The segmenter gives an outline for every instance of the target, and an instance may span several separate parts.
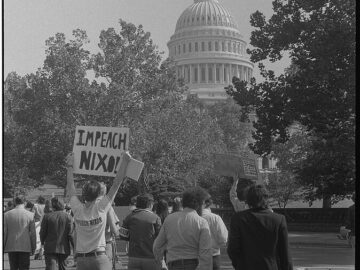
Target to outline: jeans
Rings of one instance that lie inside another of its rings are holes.
[[[198,262],[197,262],[193,260],[189,261],[185,261],[182,263],[177,264],[173,265],[169,264],[168,266],[168,270],[195,270],[197,268],[198,264]]]
[[[8,253],[10,268],[10,270],[29,270],[30,266],[30,253],[28,252],[10,252]]]
[[[155,259],[145,258],[141,258],[129,257],[128,268],[128,270],[160,270],[160,266],[156,261]]]
[[[220,270],[221,265],[220,256],[221,255],[215,255],[217,256],[213,256],[213,270]]]
[[[105,254],[103,255],[87,257],[77,257],[76,262],[77,260],[77,270],[110,270],[112,269],[112,265],[107,255]]]
[[[67,268],[65,268],[66,266],[65,261],[68,256],[68,255],[63,254],[49,253],[47,254],[45,254],[45,266],[46,264],[45,270],[57,270],[57,269],[61,270],[65,270]]]

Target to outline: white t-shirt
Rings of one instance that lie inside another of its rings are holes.
[[[76,252],[81,253],[87,253],[92,251],[101,247],[106,247],[105,235],[106,219],[107,213],[111,205],[108,196],[104,196],[101,200],[97,200],[88,207],[84,204],[80,202],[77,196],[72,196],[70,200],[70,204],[74,215],[75,226],[76,232]]]

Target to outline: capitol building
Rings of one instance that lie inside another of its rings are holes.
[[[177,22],[175,32],[171,37],[168,43],[169,53],[169,57],[173,59],[177,66],[177,74],[178,78],[182,78],[188,87],[190,94],[197,95],[200,100],[206,104],[211,104],[228,98],[224,88],[230,84],[234,75],[242,80],[249,81],[252,76],[254,65],[250,61],[246,51],[247,44],[239,31],[236,23],[230,13],[220,4],[218,0],[194,0],[194,3],[191,5],[182,13]]]
[[[218,0],[194,0],[194,3],[184,10],[177,21],[176,28],[168,43],[169,57],[173,59],[177,67],[177,77],[182,78],[189,89],[189,94],[196,95],[202,103],[210,105],[228,98],[224,88],[232,83],[233,76],[249,82],[253,75],[254,64],[250,61],[249,57],[246,53],[247,44],[240,32],[235,21],[228,10],[220,4]],[[258,157],[257,160],[259,171],[263,174],[271,173],[276,167],[276,160],[265,157]]]

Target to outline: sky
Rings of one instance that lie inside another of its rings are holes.
[[[4,73],[5,79],[9,72],[15,71],[22,76],[29,73],[35,72],[37,68],[42,67],[45,56],[45,40],[59,32],[65,34],[69,40],[72,36],[72,30],[79,28],[86,31],[90,40],[88,48],[91,53],[99,52],[98,45],[100,32],[111,27],[119,30],[120,26],[118,22],[120,18],[136,25],[143,24],[144,30],[151,33],[151,38],[161,51],[168,55],[167,43],[174,32],[177,20],[183,11],[195,1],[193,0],[4,0],[4,8],[3,12],[4,25],[3,40],[4,44],[3,49]],[[246,42],[249,42],[250,34],[253,29],[250,24],[250,15],[257,10],[263,12],[268,19],[272,13],[272,0],[218,0],[230,12],[238,24],[240,32],[243,36]],[[289,62],[284,62],[271,67],[276,71],[282,72]],[[254,73],[255,77],[259,76],[255,68]]]

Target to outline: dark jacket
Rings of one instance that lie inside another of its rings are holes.
[[[159,216],[152,212],[148,210],[144,209],[135,209],[127,216],[123,222],[123,228],[127,229],[129,233],[129,239],[125,239],[129,241],[129,257],[144,258],[154,258],[153,251],[153,244],[155,239],[159,233],[161,225],[161,220]]]
[[[293,269],[288,245],[288,234],[286,221],[284,216],[279,214],[274,213],[267,209],[259,208],[255,208],[236,213],[233,217],[232,216],[227,251],[233,265],[236,270],[248,270],[252,269],[261,270],[289,270]]]
[[[55,211],[45,214],[42,220],[40,232],[40,238],[41,242],[44,246],[44,254],[50,253],[63,254],[70,255],[70,243],[72,243],[72,223],[70,215],[69,215],[63,211]]]

